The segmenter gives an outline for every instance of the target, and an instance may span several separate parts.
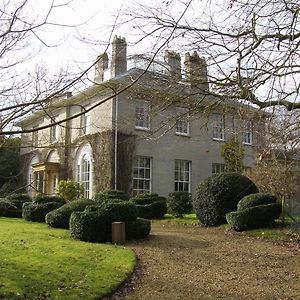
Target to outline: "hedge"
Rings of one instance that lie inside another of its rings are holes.
[[[234,230],[238,231],[242,231],[248,229],[253,229],[267,226],[280,216],[281,212],[281,203],[273,203],[271,204],[261,205],[248,208],[239,211],[231,212],[226,215],[226,219],[228,223]]]
[[[39,204],[43,204],[51,202],[55,202],[63,204],[62,205],[66,203],[66,201],[61,197],[57,196],[53,196],[41,194],[38,194],[37,196],[33,198],[33,203]]]
[[[266,193],[255,193],[246,196],[240,200],[237,206],[237,211],[241,210],[256,206],[263,205],[265,205],[275,203],[277,202],[277,199],[274,195]]]
[[[22,216],[22,207],[24,203],[30,201],[30,197],[26,194],[13,194],[4,198],[0,199],[1,207],[0,211],[0,215],[7,217],[21,218]]]
[[[110,242],[112,233],[111,222],[125,222],[126,233],[126,237],[134,235],[132,233],[135,229],[135,224],[137,217],[137,210],[134,204],[130,203],[113,203],[104,205],[96,211],[92,212],[75,212],[71,214],[70,221],[70,232],[72,237],[85,241],[96,242]]]
[[[176,191],[169,194],[167,198],[167,205],[168,213],[169,213],[177,217],[182,217],[183,215],[191,212],[193,208],[192,205],[192,201],[191,194],[187,192],[180,191]]]
[[[28,220],[26,221],[41,222],[45,222],[45,217],[49,212],[58,208],[62,206],[63,204],[59,202],[54,202],[42,203],[40,204],[38,203],[27,202],[23,204],[22,215],[23,219]]]
[[[113,202],[112,199],[118,199],[123,201],[127,201],[129,200],[129,196],[122,191],[116,190],[106,190],[102,192],[100,192],[95,194],[94,199],[95,202],[99,204],[101,204],[104,202]]]
[[[193,205],[196,215],[204,226],[217,226],[226,222],[226,213],[237,210],[237,205],[240,199],[249,194],[257,193],[258,190],[254,183],[247,177],[237,173],[227,172],[229,173],[222,173],[213,175],[207,178],[198,186],[193,199]]]
[[[163,197],[159,196],[156,194],[145,194],[143,195],[139,195],[136,197],[130,199],[130,202],[135,204],[138,210],[138,217],[148,219],[158,219],[163,217],[167,212],[167,208],[166,199]]]
[[[94,201],[86,199],[82,199],[80,200],[75,200],[67,203],[57,209],[54,210],[50,212],[45,216],[45,220],[48,225],[55,228],[63,228],[68,229],[69,227],[69,220],[72,213],[73,212],[78,211],[82,211],[89,205],[95,204],[94,203]]]

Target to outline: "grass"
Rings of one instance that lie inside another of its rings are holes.
[[[186,225],[199,225],[199,220],[196,216],[195,214],[184,214],[182,218],[178,218],[173,216],[170,214],[166,214],[163,218],[159,220],[155,220],[155,222],[164,223],[174,223]]]
[[[85,299],[97,299],[114,291],[133,271],[135,264],[135,257],[132,251],[123,247],[106,244],[95,244],[72,240],[67,230],[49,228],[46,224],[26,222],[20,219],[6,218],[0,218],[0,299]]]

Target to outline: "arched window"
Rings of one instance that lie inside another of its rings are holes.
[[[84,190],[84,197],[87,198],[92,198],[93,194],[92,188],[93,186],[93,179],[92,150],[90,145],[89,144],[85,144],[80,147],[79,148],[76,153],[75,165],[76,169],[75,175],[76,181],[80,182],[83,186]]]
[[[84,196],[85,198],[89,198],[90,196],[90,177],[91,167],[90,160],[87,154],[83,155],[80,161],[80,167],[79,165],[80,170],[79,175],[80,173],[80,179],[79,181],[83,184],[84,190]]]

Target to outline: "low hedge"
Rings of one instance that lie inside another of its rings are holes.
[[[70,221],[70,232],[72,237],[85,241],[94,242],[111,242],[112,228],[112,222],[125,222],[126,239],[129,239],[137,237],[141,238],[145,237],[149,234],[151,227],[150,222],[147,220],[137,219],[137,210],[134,204],[130,203],[113,203],[104,205],[95,211],[87,212],[88,211],[80,212],[75,212],[71,214]]]
[[[226,215],[226,219],[228,223],[234,230],[238,231],[242,231],[248,229],[253,229],[267,226],[272,223],[275,219],[279,217],[281,213],[281,203],[273,203],[271,204],[261,205],[248,208],[239,211],[227,213]]]
[[[23,204],[22,213],[22,218],[26,220],[26,221],[41,222],[45,222],[45,217],[49,212],[58,208],[62,206],[64,204],[59,202],[54,202],[42,203],[40,204],[38,203],[27,202]]]
[[[62,205],[66,203],[66,201],[61,197],[57,196],[53,196],[41,194],[38,194],[37,196],[33,198],[33,203],[39,204],[43,204],[51,202],[53,203],[54,202],[61,203]]]
[[[117,199],[120,201],[127,201],[129,200],[129,196],[122,191],[116,190],[106,190],[102,192],[100,192],[95,194],[94,199],[95,202],[99,204],[103,203],[104,202],[114,202],[110,200]]]
[[[246,196],[239,201],[237,207],[237,209],[238,211],[252,207],[261,205],[265,205],[275,203],[277,202],[277,198],[274,195],[266,193],[255,193]]]
[[[143,194],[130,199],[130,202],[135,204],[138,210],[138,217],[146,219],[158,219],[163,217],[167,212],[167,207],[166,198],[159,196],[156,194]]]
[[[0,215],[7,217],[21,218],[22,216],[22,207],[24,203],[30,201],[30,197],[26,194],[13,194],[4,198],[0,199],[1,204],[1,208]]]
[[[68,229],[69,227],[69,220],[72,213],[73,212],[78,211],[82,211],[89,205],[95,204],[94,203],[94,201],[86,199],[82,199],[80,200],[75,200],[67,203],[57,209],[54,210],[50,212],[45,216],[45,220],[48,225],[55,228],[63,228]]]
[[[192,210],[192,201],[191,194],[187,192],[180,191],[176,191],[169,194],[167,198],[167,205],[168,213],[175,216],[176,217],[180,217],[180,218],[185,214],[190,213]]]

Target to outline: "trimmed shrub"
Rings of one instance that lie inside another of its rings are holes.
[[[27,221],[40,222],[45,222],[45,218],[46,214],[53,210],[54,210],[62,206],[63,204],[59,202],[56,202],[38,203],[27,202],[23,204],[22,215],[23,219]]]
[[[254,183],[248,178],[238,173],[219,173],[206,178],[198,187],[193,198],[193,205],[196,215],[204,226],[217,226],[226,222],[226,213],[233,211],[236,211],[239,200],[248,194],[258,193],[258,190]]]
[[[275,219],[279,217],[281,213],[281,203],[273,203],[271,204],[261,205],[248,208],[239,211],[227,213],[226,215],[226,219],[228,223],[234,230],[238,231],[242,231],[248,229],[252,229],[256,228],[265,227],[272,223]]]
[[[156,194],[142,194],[130,199],[130,202],[134,203],[136,206],[138,210],[138,217],[148,219],[158,219],[163,217],[167,212],[167,208],[166,199],[163,197],[159,196]]]
[[[157,199],[160,196],[157,194],[153,193],[150,193],[146,194],[139,194],[132,198],[130,200],[136,204],[149,204],[153,202],[153,200]]]
[[[126,237],[129,239],[140,239],[145,238],[150,234],[151,228],[151,221],[147,219],[139,218],[137,218],[134,225],[134,232],[128,235],[130,236]]]
[[[53,196],[41,194],[38,194],[37,196],[33,198],[33,203],[39,204],[43,204],[51,202],[55,202],[63,204],[62,205],[66,203],[64,199],[61,197],[57,196]]]
[[[2,214],[0,215],[7,217],[21,218],[22,216],[22,207],[24,203],[30,201],[30,197],[26,194],[13,194],[5,198],[0,199],[2,210]]]
[[[68,229],[69,227],[69,220],[72,213],[72,212],[79,211],[84,211],[85,208],[89,205],[95,204],[94,203],[94,201],[86,199],[82,199],[80,200],[76,200],[67,203],[57,209],[54,210],[50,212],[45,216],[45,220],[48,225],[55,228],[63,228]]]
[[[266,193],[254,193],[256,194],[251,194],[246,196],[239,201],[237,207],[237,209],[238,211],[252,207],[261,205],[265,205],[275,203],[277,202],[277,199],[274,195]]]
[[[176,191],[178,192],[173,192],[168,195],[167,200],[167,204],[168,212],[173,215],[177,217],[181,217],[184,215],[182,214],[190,213],[192,210],[192,201],[191,194],[186,192]]]
[[[94,201],[98,204],[100,204],[104,202],[115,202],[110,200],[117,199],[118,199],[120,203],[122,201],[127,201],[129,200],[129,196],[122,191],[116,190],[106,190],[102,192],[100,192],[95,194],[94,199]]]
[[[134,204],[126,202],[128,203],[118,203],[106,204],[96,211],[92,212],[75,212],[71,214],[70,221],[70,232],[72,237],[85,241],[96,242],[110,242],[112,233],[112,222],[125,222],[126,233],[126,237],[131,235],[134,230],[135,224],[137,217],[137,210]]]
[[[84,189],[82,184],[71,179],[66,179],[68,180],[60,180],[57,187],[57,194],[65,200],[65,202],[69,202],[72,201],[77,200],[81,197],[82,197],[84,193]]]

